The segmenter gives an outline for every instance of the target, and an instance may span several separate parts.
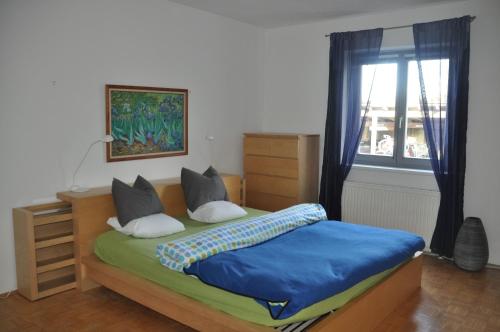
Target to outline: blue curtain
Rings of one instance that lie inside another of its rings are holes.
[[[361,68],[363,61],[378,58],[383,34],[383,28],[369,30],[350,32],[334,33],[330,35],[329,80],[327,114],[325,129],[324,149],[319,200],[327,212],[329,219],[341,220],[341,198],[344,181],[348,175],[355,158],[366,118],[367,106],[361,117]]]
[[[437,221],[430,247],[433,252],[443,256],[452,257],[457,233],[463,221],[463,203],[466,157],[466,137],[468,113],[468,107],[469,45],[471,16],[413,25],[413,30],[420,80],[422,109],[424,117],[424,128],[432,166],[441,194],[440,204]],[[428,59],[438,59],[442,62],[448,62],[448,70],[440,71],[441,79],[445,80],[447,75],[447,99],[440,102],[435,100],[435,95],[429,100],[430,91],[425,91],[431,84],[434,88],[442,84],[431,82],[426,73],[425,66]]]

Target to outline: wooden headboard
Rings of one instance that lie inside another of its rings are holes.
[[[116,212],[111,193],[111,186],[93,188],[86,192],[80,193],[70,191],[57,193],[57,197],[61,200],[72,204],[75,244],[76,278],[78,289],[85,290],[98,286],[86,277],[85,267],[81,263],[81,258],[93,254],[94,246],[94,242],[97,236],[111,228],[105,223],[109,217],[116,216]],[[186,214],[186,206],[182,189],[179,178],[173,178],[161,180],[151,181],[166,209],[166,213],[172,216],[181,216]],[[221,174],[227,190],[230,201],[239,205],[244,205],[241,177],[237,175]]]

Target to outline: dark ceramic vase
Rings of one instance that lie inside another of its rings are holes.
[[[469,271],[478,271],[484,268],[488,261],[489,255],[488,243],[486,233],[480,218],[472,217],[465,218],[465,220],[458,233],[454,250],[454,256],[455,264],[462,269]]]

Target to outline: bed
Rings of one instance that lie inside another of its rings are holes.
[[[85,193],[58,193],[59,198],[72,203],[75,229],[75,252],[77,263],[77,285],[82,291],[102,285],[195,329],[210,331],[230,330],[237,331],[262,331],[271,330],[275,327],[311,319],[318,316],[323,318],[314,321],[309,330],[314,331],[328,331],[334,329],[341,331],[370,331],[391,311],[420,287],[421,259],[418,255],[409,261],[367,279],[344,292],[313,305],[284,320],[273,320],[265,309],[250,298],[238,295],[206,285],[200,281],[189,276],[179,274],[154,263],[155,258],[152,249],[161,239],[136,241],[108,229],[105,220],[115,214],[109,188],[97,188]],[[154,183],[160,197],[167,207],[168,213],[182,219],[186,211],[178,178]],[[238,204],[245,204],[242,198],[241,181],[238,176],[224,175],[223,178],[231,201]],[[188,232],[197,232],[205,227],[184,219]],[[118,253],[135,252],[135,259],[124,260]],[[249,209],[250,216],[265,213],[261,211]],[[338,309],[334,313],[328,314],[332,309]],[[122,246],[118,251],[116,246]],[[164,276],[170,273],[170,278]],[[362,313],[363,319],[358,318]]]

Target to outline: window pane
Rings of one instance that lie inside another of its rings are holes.
[[[416,61],[409,61],[408,68],[407,108],[406,111],[407,119],[405,129],[405,138],[404,157],[411,158],[429,159],[428,149],[426,143],[425,135],[423,125],[423,115],[421,111],[420,102],[421,93],[419,79],[418,66]],[[422,70],[424,78],[427,100],[431,117],[437,120],[442,119],[446,117],[448,75],[448,65],[449,61],[445,59],[441,60],[428,60],[422,61]],[[439,121],[435,121],[436,125],[439,125]]]
[[[394,152],[395,122],[395,111],[397,80],[397,72],[398,68],[397,63],[382,63],[378,64],[363,65],[362,69],[362,92],[361,115],[363,116],[369,97],[370,102],[365,125],[358,150],[358,154],[368,155],[393,156]]]

